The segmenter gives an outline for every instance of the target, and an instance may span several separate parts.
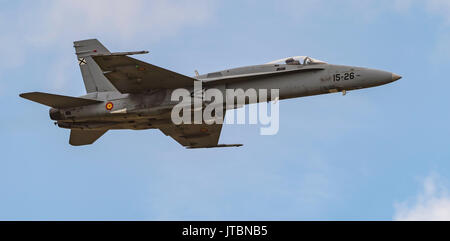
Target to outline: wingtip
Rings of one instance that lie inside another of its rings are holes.
[[[27,93],[22,93],[18,95],[23,98],[28,99],[28,96],[33,94],[40,93],[38,92],[25,92]]]
[[[33,92],[29,92],[27,93],[23,93],[19,94],[19,97],[27,99],[26,98],[28,97],[25,97],[31,93]]]

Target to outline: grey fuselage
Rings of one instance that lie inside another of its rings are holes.
[[[323,63],[314,63],[312,64],[267,64],[235,68],[192,77],[202,81],[203,89],[215,88],[223,91],[227,89],[235,90],[240,89],[246,90],[251,89],[279,89],[279,99],[285,99],[324,94],[347,91],[378,86],[393,82],[401,77],[386,71],[350,66],[334,65]],[[59,127],[71,129],[92,130],[117,129],[133,129],[137,130],[157,128],[173,124],[170,118],[171,110],[178,102],[171,101],[172,89],[157,89],[143,94],[122,94],[118,92],[95,92],[80,97],[84,98],[105,101],[102,103],[67,109],[50,109],[50,118],[56,120]],[[107,110],[104,105],[110,101],[114,106],[112,110]],[[193,87],[188,90],[193,91]]]

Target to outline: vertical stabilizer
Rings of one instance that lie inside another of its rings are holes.
[[[109,54],[110,52],[107,48],[102,45],[97,39],[90,39],[88,40],[74,41],[74,48],[75,48],[78,61],[87,93],[96,92],[117,91],[115,88],[104,75],[102,71],[92,58],[91,56],[98,54]]]

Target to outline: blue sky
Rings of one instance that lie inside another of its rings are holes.
[[[348,1],[114,1],[0,1],[0,25],[2,32],[0,36],[0,98],[2,109],[0,144],[3,155],[0,161],[0,220],[359,220],[450,219],[450,201],[449,188],[450,158],[449,137],[450,129],[448,64],[450,60],[450,2],[445,0]],[[141,131],[110,131],[92,146],[73,147],[68,144],[68,130],[56,128],[48,118],[48,108],[17,97],[21,92],[38,91],[75,96],[83,95],[85,91],[72,46],[72,41],[97,37],[112,51],[150,50],[150,54],[138,57],[143,60],[188,75],[193,75],[196,68],[201,74],[227,68],[263,63],[288,56],[307,55],[335,64],[353,65],[382,69],[400,74],[404,78],[386,86],[350,92],[345,96],[334,94],[281,101],[280,106],[280,132],[274,136],[259,136],[259,125],[227,125],[223,129],[220,143],[245,143],[243,148],[195,150],[186,150],[157,130]]]

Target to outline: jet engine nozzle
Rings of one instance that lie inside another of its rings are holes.
[[[64,117],[61,112],[57,109],[53,108],[51,108],[49,112],[50,118],[52,120],[63,120],[64,118]]]

